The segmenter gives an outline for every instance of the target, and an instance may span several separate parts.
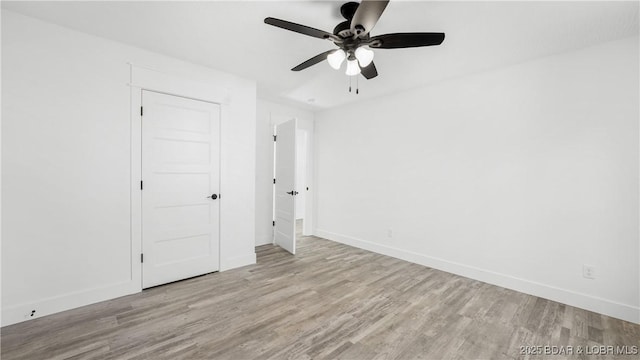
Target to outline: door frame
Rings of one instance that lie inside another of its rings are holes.
[[[303,222],[302,236],[311,236],[315,234],[316,212],[316,205],[315,201],[316,197],[315,180],[315,153],[314,149],[315,143],[314,133],[315,133],[313,121],[304,117],[283,115],[271,112],[270,111],[269,116],[270,138],[276,134],[276,126],[288,120],[296,119],[298,125],[297,129],[306,132],[306,153],[297,155],[304,156],[306,165],[305,178],[305,185],[298,185],[300,192],[305,191],[305,218]],[[270,158],[270,171],[269,181],[275,177],[275,162],[276,142],[270,141],[271,145]],[[275,186],[272,185],[270,193],[272,222],[275,220]],[[271,240],[268,244],[275,244],[275,230],[272,226],[271,231]],[[260,243],[257,245],[263,245],[267,243]]]
[[[307,130],[297,126],[296,131],[296,186],[300,196],[296,198],[296,213],[300,210],[303,212],[302,223],[302,232],[304,236],[305,223],[307,216],[307,208],[306,203],[308,195],[306,188],[309,181],[307,180],[308,172],[307,166],[308,160],[307,144],[309,135]],[[300,198],[303,206],[299,207]],[[298,151],[298,150],[302,144],[302,151]],[[302,179],[298,178],[301,173]],[[300,162],[302,166],[299,168]],[[298,219],[296,214],[296,222]],[[302,135],[302,138],[299,136]]]
[[[131,214],[130,218],[131,252],[131,265],[130,272],[131,280],[137,291],[142,291],[142,265],[140,255],[142,251],[142,191],[139,184],[142,179],[142,120],[141,111],[143,90],[218,104],[220,108],[220,156],[222,161],[223,150],[222,145],[223,141],[222,124],[229,114],[229,91],[225,88],[140,66],[129,63],[130,69],[130,80],[129,84],[130,92],[130,135],[131,142],[130,155],[130,184]],[[220,224],[219,251],[219,264],[222,271],[223,248],[222,225]],[[224,193],[221,180],[219,193]],[[223,175],[222,165],[220,171],[220,179]],[[220,206],[222,212],[222,202]]]

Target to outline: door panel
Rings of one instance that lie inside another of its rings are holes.
[[[296,188],[295,184],[296,170],[296,121],[295,119],[276,126],[276,131],[277,139],[276,144],[275,167],[276,182],[275,187],[275,220],[274,239],[276,244],[295,255],[295,192]]]
[[[219,199],[213,200],[209,196],[219,193],[219,173],[220,115],[219,105],[165,94],[143,91],[142,100],[144,112],[142,119],[142,175],[144,183],[142,194],[143,288],[154,286],[219,270]]]

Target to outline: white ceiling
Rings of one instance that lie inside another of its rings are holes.
[[[331,107],[486,70],[508,66],[532,59],[638,34],[638,2],[589,1],[585,2],[517,2],[391,1],[372,34],[395,32],[446,32],[446,38],[441,46],[407,49],[377,49],[374,60],[379,72],[379,77],[368,81],[360,77],[360,95],[347,92],[348,78],[343,71],[335,71],[323,62],[301,72],[289,71],[292,67],[313,56],[334,47],[331,42],[298,34],[264,24],[263,19],[268,16],[284,19],[331,32],[336,24],[342,20],[338,9],[343,2],[308,0],[304,1],[212,2],[80,2],[3,2],[1,7],[81,31],[232,73],[257,81],[259,97],[314,109]]]

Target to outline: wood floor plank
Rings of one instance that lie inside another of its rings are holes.
[[[640,346],[640,326],[587,311],[314,237],[300,237],[296,257],[275,246],[265,245],[256,248],[257,264],[221,273],[215,273],[146,290],[140,293],[1,328],[1,359],[355,359],[466,359],[470,358],[515,359],[537,358],[522,353],[521,346],[552,345],[593,346]],[[571,358],[608,359],[615,357],[605,355],[583,356],[558,356],[553,359]]]

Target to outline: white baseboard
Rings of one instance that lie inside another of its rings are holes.
[[[221,259],[220,267],[220,271],[224,271],[244,266],[251,265],[256,263],[256,254],[254,253],[249,254],[232,258],[223,260]]]
[[[141,291],[141,284],[136,284],[130,280],[125,282],[68,293],[43,299],[38,301],[3,307],[1,312],[2,326],[5,326],[64,311],[136,293]],[[228,270],[256,263],[256,257],[255,252],[244,256],[237,257],[220,262],[220,271]],[[36,310],[33,316],[31,316],[32,310]]]
[[[73,292],[43,299],[35,302],[29,302],[2,308],[2,326],[5,326],[60,312],[127,295],[139,292],[141,291],[141,284],[135,284],[131,281],[125,282]],[[34,316],[30,316],[32,310],[35,310]]]
[[[421,254],[348,236],[318,229],[314,232],[319,237],[377,253],[473,279],[539,297],[555,301],[620,319],[640,324],[640,308],[597,297],[515,277],[508,275]]]
[[[255,246],[267,245],[268,244],[273,244],[273,238],[271,237],[264,237],[266,238],[258,239],[256,241]]]
[[[141,284],[135,284],[130,280],[125,282],[68,293],[43,299],[38,301],[19,304],[2,308],[2,326],[5,326],[64,311],[96,303],[139,292],[141,291]],[[228,270],[256,263],[256,257],[255,252],[244,256],[237,257],[220,262],[220,271]],[[31,316],[32,310],[36,310],[33,316]]]

